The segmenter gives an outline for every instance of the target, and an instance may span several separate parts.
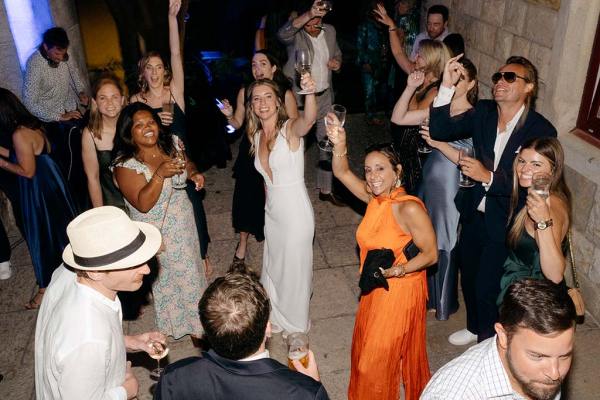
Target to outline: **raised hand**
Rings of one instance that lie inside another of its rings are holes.
[[[376,20],[381,23],[389,27],[390,28],[395,28],[395,23],[392,19],[387,13],[386,9],[382,3],[378,3],[376,7],[373,11],[376,17]]]
[[[336,147],[340,146],[345,147],[346,145],[346,133],[344,128],[338,124],[339,122],[335,114],[329,112],[325,117],[327,121],[326,128],[326,132],[329,139],[332,144]]]
[[[317,17],[323,17],[327,12],[320,4],[320,0],[315,0],[309,11],[309,12],[311,19]]]
[[[408,76],[407,81],[407,86],[409,87],[416,88],[422,85],[424,81],[425,77],[425,76],[424,72],[417,70],[415,70]]]
[[[316,86],[315,82],[309,73],[304,73],[301,77],[300,85],[301,89],[308,92],[313,93],[316,91]]]
[[[175,17],[177,16],[181,6],[181,0],[170,0],[169,5],[168,15],[171,17]]]
[[[231,118],[232,117],[234,112],[233,109],[233,108],[230,103],[227,99],[222,99],[221,102],[223,106],[224,107],[219,107],[219,109],[227,118]]]
[[[446,87],[450,88],[455,85],[460,80],[461,76],[465,77],[468,75],[464,67],[458,60],[463,57],[464,54],[460,53],[458,56],[451,58],[446,62],[443,75],[443,80],[442,85]]]
[[[528,190],[528,194],[526,200],[526,205],[528,214],[534,222],[546,221],[550,219],[549,198],[545,199],[540,196],[530,187]]]

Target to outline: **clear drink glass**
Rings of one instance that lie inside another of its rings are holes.
[[[333,104],[328,112],[324,118],[324,122],[326,127],[330,126],[343,127],[345,120],[347,111],[345,107],[341,105],[337,104]],[[322,151],[331,152],[333,151],[333,144],[330,142],[328,136],[318,142],[318,146]]]
[[[464,158],[474,158],[474,151],[473,147],[461,147],[459,151],[459,161]],[[472,187],[476,184],[472,179],[465,175],[461,171],[460,173],[459,186],[467,188],[468,187]]]
[[[185,154],[183,150],[177,149],[174,156],[174,161],[181,167],[183,171],[179,174],[172,176],[171,182],[173,189],[182,189],[186,188],[187,184],[187,172],[185,168],[186,166],[186,159]]]
[[[538,172],[533,175],[532,182],[532,188],[534,192],[544,199],[548,198],[550,193],[551,175],[542,172]]]
[[[160,367],[160,360],[168,355],[170,349],[165,345],[159,342],[155,341],[150,343],[150,345],[154,351],[151,355],[149,356],[157,361],[157,368],[150,372],[150,377],[157,380],[159,379],[165,368]]]
[[[301,78],[304,74],[310,73],[311,69],[311,63],[310,54],[308,49],[301,48],[296,50],[295,55],[295,68]],[[309,94],[313,93],[312,91],[303,89],[297,92],[299,94]]]
[[[332,9],[332,1],[327,0],[323,0],[316,3],[317,7],[326,12],[330,12]]]
[[[293,370],[296,370],[293,364],[293,360],[297,360],[301,362],[304,367],[307,368],[308,364],[309,339],[307,334],[301,332],[291,333],[293,334],[288,335],[287,341],[288,351],[288,367]]]
[[[418,152],[423,154],[427,154],[432,152],[432,149],[423,138],[419,136],[418,142],[418,146],[417,150]],[[429,126],[429,118],[425,118],[420,124],[420,128]],[[420,132],[419,135],[420,136]]]

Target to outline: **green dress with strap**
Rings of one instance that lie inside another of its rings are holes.
[[[510,249],[508,256],[504,264],[504,273],[501,279],[500,284],[501,291],[497,300],[498,307],[502,304],[504,296],[509,286],[513,283],[520,280],[528,278],[537,279],[546,279],[541,268],[539,249],[536,240],[524,229],[515,247]],[[567,248],[567,240],[565,239],[561,245],[563,254],[566,254]],[[563,280],[560,284],[565,284]]]

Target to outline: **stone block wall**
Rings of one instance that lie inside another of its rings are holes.
[[[491,98],[491,75],[512,55],[519,55],[530,59],[538,68],[540,83],[537,105],[537,110],[549,119],[556,127],[565,152],[567,182],[573,193],[573,242],[576,263],[589,317],[600,321],[600,149],[587,143],[570,133],[575,127],[590,58],[594,35],[599,23],[600,1],[562,0],[424,0],[422,14],[424,23],[427,9],[432,4],[445,4],[450,10],[449,31],[460,33],[465,39],[466,53],[478,68],[480,83],[480,97]],[[572,276],[567,272],[567,281]]]

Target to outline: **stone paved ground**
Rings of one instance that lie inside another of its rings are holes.
[[[306,178],[316,217],[316,235],[314,245],[314,293],[311,303],[312,328],[310,334],[311,346],[316,355],[322,379],[332,399],[345,399],[349,376],[351,337],[358,296],[358,259],[354,235],[361,216],[349,208],[340,208],[318,201],[314,185],[315,145],[307,151]],[[5,343],[0,349],[0,372],[5,376],[0,385],[0,399],[23,400],[34,400],[33,358],[36,311],[26,311],[22,307],[35,291],[33,270],[26,246],[16,232],[9,233],[15,249],[11,260],[17,272],[10,280],[0,281],[0,343]],[[207,189],[205,204],[211,236],[210,254],[218,275],[222,274],[230,263],[237,241],[230,222],[230,207],[233,189],[230,169],[213,169],[206,173]],[[584,400],[600,399],[600,385],[598,379],[600,368],[600,327],[589,320],[577,328],[575,361],[566,390],[569,399]],[[465,350],[448,344],[446,337],[452,332],[464,326],[465,314],[462,309],[447,322],[436,321],[428,312],[428,351],[432,372]],[[362,160],[364,147],[369,143],[387,140],[386,128],[369,128],[363,122],[362,116],[348,116],[349,156],[354,167],[358,168]],[[134,365],[134,371],[140,382],[139,399],[151,399],[152,383],[147,374],[155,365],[153,360],[143,354],[129,355]],[[169,362],[198,353],[189,339],[170,342]],[[153,312],[151,306],[138,321],[124,323],[125,332],[132,334],[154,329]],[[285,362],[285,350],[281,335],[274,335],[269,344],[271,356]],[[247,262],[257,268],[261,266],[262,244],[251,241]]]

